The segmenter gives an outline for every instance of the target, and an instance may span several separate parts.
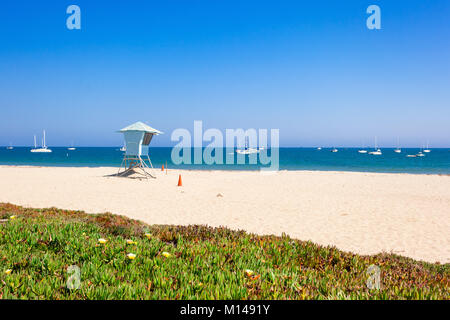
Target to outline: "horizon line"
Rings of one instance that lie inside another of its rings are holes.
[[[318,145],[316,146],[279,146],[278,149],[285,148],[295,148],[314,149],[321,148],[330,149],[334,148],[355,149],[374,149],[373,146],[360,147],[362,146],[322,146]],[[54,146],[47,145],[48,148],[52,147],[55,148],[68,148],[72,147],[77,148],[119,148],[123,147],[122,145],[112,146],[103,146],[99,145],[95,146],[81,146],[52,145]],[[13,144],[12,148],[34,148],[34,145],[20,145],[14,146]],[[422,148],[426,150],[426,146],[418,147],[399,147],[399,149],[420,149]],[[148,148],[175,148],[175,146],[151,146]],[[450,145],[445,147],[428,147],[427,149],[450,149]],[[376,148],[385,149],[394,149],[398,146],[387,146],[385,147],[379,146]],[[0,148],[6,148],[10,147],[10,145],[2,145]],[[268,149],[273,149],[268,146],[263,146]],[[239,148],[237,145],[231,148]],[[202,146],[203,149],[208,146]],[[200,148],[198,147],[189,147],[192,148]],[[228,148],[226,147],[222,147],[223,149]]]

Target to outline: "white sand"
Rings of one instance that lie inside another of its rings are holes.
[[[324,245],[333,245],[343,250],[364,254],[392,252],[424,261],[450,263],[450,176],[337,172],[284,171],[272,174],[264,174],[259,172],[203,171],[169,170],[168,175],[158,170],[156,180],[137,180],[105,176],[116,172],[117,168],[60,168],[0,166],[0,201],[30,207],[53,207],[82,210],[91,213],[111,212],[121,214],[153,224],[173,224],[177,225],[202,224],[213,226],[226,226],[233,229],[243,229],[254,233],[279,235],[284,232],[295,238],[312,241]],[[182,173],[183,187],[177,187],[178,173]],[[217,197],[220,192],[224,197]]]

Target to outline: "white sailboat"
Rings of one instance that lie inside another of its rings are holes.
[[[37,148],[36,141],[36,135],[34,135],[34,148],[30,150],[30,152],[37,153],[50,153],[53,151],[50,149],[48,149],[47,145],[46,147],[45,136],[45,130],[43,130],[43,137],[42,146],[41,148]]]
[[[338,149],[334,147],[332,147],[334,148],[330,151],[334,153],[338,152]]]
[[[244,149],[238,149],[237,148],[236,153],[241,154],[249,154],[258,153],[260,150],[254,148],[250,148],[248,139],[247,137],[245,141],[245,145]]]
[[[394,148],[394,152],[397,153],[401,153],[402,151],[399,146],[399,137],[397,140],[397,146],[395,150]]]
[[[10,143],[10,145],[6,147],[7,150],[11,150],[14,149],[12,145],[12,143]]]
[[[378,148],[377,143],[377,137],[375,137],[375,142],[374,151],[369,152],[370,155],[382,155],[382,153],[380,149]]]
[[[317,147],[317,150],[322,150],[322,148],[321,147]]]
[[[429,148],[429,142],[427,141],[426,149],[423,150],[424,153],[430,153],[431,151]]]
[[[124,144],[119,150],[122,152],[126,152],[126,147]]]
[[[76,150],[75,146],[74,148],[74,144],[73,141],[71,147],[68,147],[67,150],[72,151]]]

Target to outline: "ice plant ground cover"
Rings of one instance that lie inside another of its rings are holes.
[[[450,286],[450,264],[430,264],[391,254],[381,254],[373,256],[362,256],[341,251],[333,247],[323,247],[310,242],[295,240],[288,237],[260,236],[227,229],[202,226],[175,226],[149,225],[118,215],[104,214],[92,215],[81,212],[55,209],[31,209],[0,203],[0,298],[7,299],[228,299],[447,299]],[[369,289],[366,285],[369,275],[367,271],[371,264],[380,267],[381,289]],[[67,286],[70,266],[77,266],[81,272],[79,286]]]

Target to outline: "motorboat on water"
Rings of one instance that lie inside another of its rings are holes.
[[[417,153],[416,156],[419,157],[423,157],[426,155],[421,151]]]
[[[358,150],[358,153],[363,154],[367,154],[368,152],[364,146],[365,142],[364,144],[364,140],[363,142],[362,140],[361,149]]]

